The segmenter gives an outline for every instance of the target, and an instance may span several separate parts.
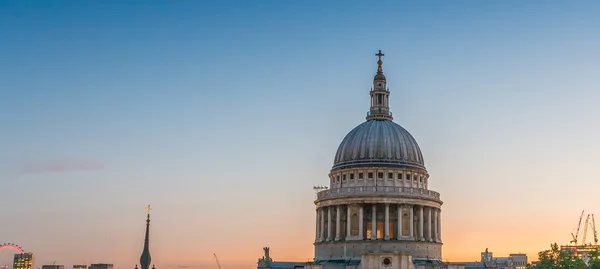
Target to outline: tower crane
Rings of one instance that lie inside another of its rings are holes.
[[[572,243],[575,245],[577,245],[578,241],[579,229],[580,231],[581,224],[584,214],[584,210],[582,210],[579,220],[576,232],[576,234],[571,233],[573,240],[571,240],[571,244]],[[585,239],[584,240],[585,242]]]
[[[584,228],[583,237],[582,245],[585,245],[586,243],[586,239],[587,231],[589,223],[590,217],[592,215],[588,214],[586,218],[585,224]]]
[[[216,254],[214,252],[213,254],[219,269],[221,269],[221,267]]]
[[[596,229],[595,224],[594,216],[592,213],[591,217],[592,221],[592,229],[594,237],[594,245],[598,245],[598,238]]]

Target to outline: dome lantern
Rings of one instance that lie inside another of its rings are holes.
[[[371,101],[370,110],[367,114],[366,120],[393,120],[392,114],[389,108],[389,89],[387,88],[385,75],[383,74],[382,63],[383,65],[382,58],[385,54],[383,54],[380,49],[377,54],[374,55],[378,57],[377,66],[378,64],[377,72],[373,80],[373,86],[370,91]]]

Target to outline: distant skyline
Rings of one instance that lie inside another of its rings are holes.
[[[568,244],[582,210],[600,214],[597,196],[600,185],[596,171],[600,160],[600,97],[598,71],[600,67],[600,2],[594,1],[380,1],[374,4],[361,1],[143,1],[0,1],[0,127],[0,175],[5,203],[0,208],[0,243],[13,242],[36,254],[36,265],[112,263],[119,269],[133,268],[139,261],[143,245],[146,204],[152,204],[150,255],[157,268],[217,268],[212,255],[216,252],[224,268],[252,268],[267,245],[274,260],[307,260],[313,257],[314,222],[314,185],[326,185],[337,146],[351,129],[363,122],[369,107],[369,91],[376,68],[376,52],[381,49],[385,54],[383,67],[390,87],[390,104],[395,120],[413,135],[422,149],[431,189],[440,192],[443,202],[443,257],[451,261],[475,261],[486,247],[497,256],[526,252],[532,260],[552,243]],[[12,259],[12,252],[1,251],[0,264]]]

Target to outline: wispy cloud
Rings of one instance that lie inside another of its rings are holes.
[[[83,171],[94,171],[103,170],[105,167],[104,163],[99,161],[81,160],[54,160],[56,161],[41,162],[37,162],[23,165],[20,169],[20,173],[25,174],[52,173],[64,172]]]

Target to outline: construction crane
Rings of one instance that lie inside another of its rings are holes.
[[[221,269],[221,267],[218,259],[216,254],[214,252],[213,254],[219,269]]]
[[[586,239],[587,231],[589,223],[590,218],[590,214],[588,214],[586,218],[585,224],[584,228],[583,237],[582,245],[585,245],[586,243]]]
[[[598,239],[597,232],[595,227],[595,223],[594,216],[592,213],[591,217],[592,221],[592,227],[594,238],[594,245],[598,245]]]
[[[578,241],[579,229],[580,231],[581,224],[584,214],[584,210],[582,210],[579,220],[576,232],[576,234],[571,233],[573,238],[573,240],[571,240],[571,244],[572,243],[575,245],[577,245]]]

